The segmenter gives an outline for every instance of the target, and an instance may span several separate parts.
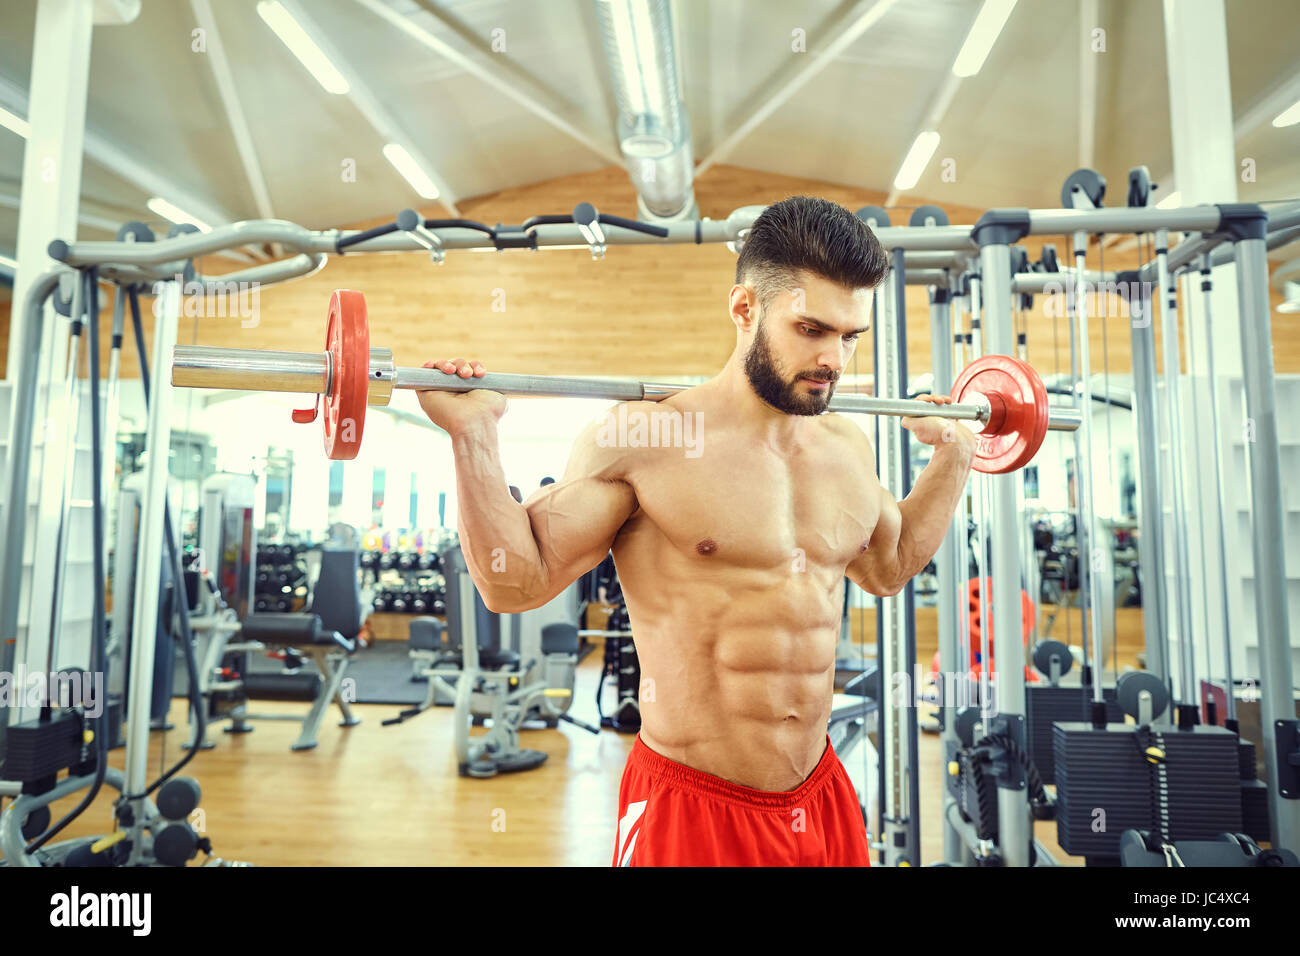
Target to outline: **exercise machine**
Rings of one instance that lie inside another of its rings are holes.
[[[421,664],[420,674],[429,681],[425,701],[383,722],[387,725],[400,723],[434,707],[440,694],[453,699],[454,748],[459,775],[486,779],[504,773],[537,769],[548,759],[546,752],[520,747],[519,730],[531,714],[598,733],[598,729],[569,716],[578,654],[578,628],[572,623],[559,621],[541,626],[537,644],[538,657],[522,658],[519,652],[502,645],[503,617],[489,610],[474,585],[461,547],[456,543],[439,554],[447,586],[447,623],[445,630],[434,617],[412,621],[411,657]],[[478,719],[486,729],[482,735],[471,736],[470,728]]]

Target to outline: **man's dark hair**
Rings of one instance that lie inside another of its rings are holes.
[[[876,287],[890,270],[890,257],[880,242],[867,226],[845,207],[821,198],[796,195],[768,206],[755,221],[749,235],[744,239],[736,270],[736,283],[750,285],[765,306],[776,295],[798,285],[798,272],[804,271],[852,289]]]

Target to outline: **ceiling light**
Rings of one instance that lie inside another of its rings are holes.
[[[1294,125],[1300,122],[1300,100],[1299,100],[1273,119],[1272,123],[1273,127],[1282,128]]]
[[[915,186],[934,153],[940,141],[940,135],[935,131],[923,131],[917,137],[907,155],[894,181],[894,189],[901,191],[910,190]]]
[[[259,15],[325,90],[333,94],[346,94],[349,90],[349,84],[311,37],[278,0],[261,0],[256,8]]]
[[[979,72],[1011,13],[1017,0],[985,0],[952,67],[953,74],[959,77],[971,77]]]
[[[211,231],[211,225],[186,212],[172,203],[160,197],[152,197],[145,203],[148,209],[176,224],[191,224],[195,226],[202,232],[206,233]]]
[[[430,200],[438,199],[440,194],[438,188],[405,148],[395,143],[388,143],[383,148],[383,154],[394,167],[421,197]]]
[[[21,117],[0,106],[0,125],[10,130],[24,138],[30,137],[30,124]]]

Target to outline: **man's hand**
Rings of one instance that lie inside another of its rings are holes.
[[[910,431],[922,443],[933,446],[951,443],[959,446],[970,458],[974,453],[977,440],[974,433],[957,420],[933,416],[907,416],[902,418],[901,424]],[[938,405],[952,404],[951,396],[926,394],[918,396],[918,400],[925,401]]]
[[[432,422],[454,436],[481,423],[498,421],[505,412],[507,403],[504,395],[484,389],[477,389],[464,393],[457,393],[433,390],[422,390],[417,392],[420,405]],[[462,379],[481,378],[486,371],[482,363],[461,358],[425,362],[422,367],[437,370],[449,375],[457,375]]]

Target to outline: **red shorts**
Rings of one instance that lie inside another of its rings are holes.
[[[794,790],[783,792],[763,791],[742,786],[675,762],[649,749],[638,736],[625,767],[619,793],[619,823],[613,866],[870,866],[866,829],[854,786],[828,740],[823,756],[810,776]]]

